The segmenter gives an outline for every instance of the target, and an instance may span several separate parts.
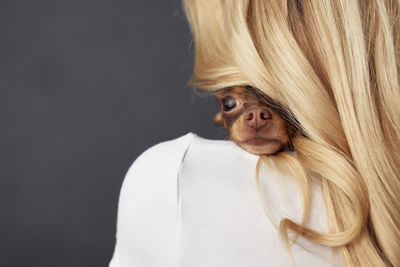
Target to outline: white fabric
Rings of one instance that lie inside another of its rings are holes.
[[[243,150],[231,141],[221,141],[204,139],[192,133],[188,133],[182,137],[155,145],[140,155],[128,170],[121,189],[118,210],[115,250],[109,267],[178,267],[245,267],[290,266],[289,258],[275,225],[279,225],[279,220],[288,216],[300,223],[302,201],[300,189],[293,178],[282,176],[273,178],[271,170],[262,165],[260,176],[263,194],[270,219],[266,216],[257,189],[255,171],[258,157]],[[291,246],[297,266],[340,266],[340,262],[336,251],[315,244],[303,238],[299,238],[299,243]],[[310,218],[306,226],[325,232],[328,230],[325,210],[320,189],[315,183],[311,185],[312,198]]]

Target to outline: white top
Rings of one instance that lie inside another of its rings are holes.
[[[292,177],[282,176],[276,179],[265,165],[261,166],[260,178],[265,205],[268,210],[266,214],[258,193],[255,173],[258,156],[248,153],[231,141],[208,140],[200,137],[191,132],[179,138],[160,143],[148,149],[137,158],[128,171],[121,189],[118,210],[115,251],[109,266],[114,267],[242,267],[290,266],[290,262],[277,228],[280,218],[289,217],[300,223],[302,212],[302,198],[300,188]],[[336,250],[318,245],[300,237],[297,244],[291,246],[297,266],[341,266]],[[326,215],[320,188],[314,183],[311,187],[312,199],[310,217],[307,226],[320,231],[328,232]]]

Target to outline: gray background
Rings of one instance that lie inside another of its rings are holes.
[[[186,84],[192,71],[193,46],[189,29],[178,0],[0,0],[0,7],[0,172],[0,207],[1,211],[0,266],[107,266],[112,255],[115,243],[115,232],[118,196],[122,181],[129,167],[139,154],[149,147],[161,141],[177,138],[191,131],[205,138],[222,139],[227,135],[212,124],[212,117],[218,108],[213,98],[197,96]]]

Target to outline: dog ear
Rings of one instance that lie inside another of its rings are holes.
[[[217,113],[214,117],[214,124],[218,126],[223,126],[223,124],[222,115],[220,111],[219,113]]]

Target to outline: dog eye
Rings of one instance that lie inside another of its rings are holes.
[[[234,109],[237,105],[237,103],[235,99],[231,98],[225,98],[223,101],[223,111],[229,112],[230,111]]]

